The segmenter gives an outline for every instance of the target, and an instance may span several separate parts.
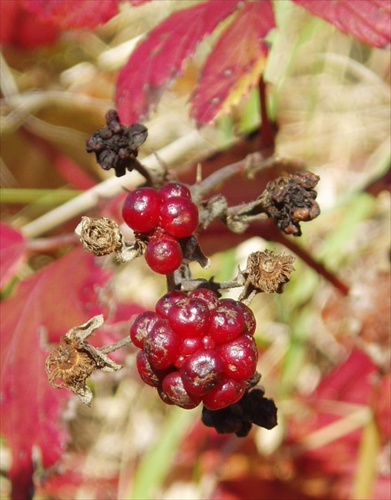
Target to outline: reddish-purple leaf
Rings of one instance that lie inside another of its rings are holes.
[[[0,267],[1,271],[0,278],[0,290],[2,290],[12,278],[24,261],[26,257],[26,241],[22,233],[4,224],[0,224]]]
[[[326,0],[293,0],[296,4],[300,5],[315,15],[331,23],[342,31],[355,37],[366,44],[377,47],[385,47],[391,44],[391,2],[388,0]]]
[[[45,361],[48,351],[43,344],[42,331],[47,332],[49,341],[55,342],[72,327],[82,324],[91,317],[103,311],[97,300],[99,288],[107,282],[108,274],[94,265],[94,257],[80,249],[76,249],[32,277],[21,283],[15,295],[0,304],[0,313],[2,322],[1,335],[1,396],[0,400],[1,416],[1,432],[5,437],[10,447],[13,457],[10,475],[13,486],[13,498],[29,498],[28,490],[31,486],[33,469],[32,454],[41,456],[44,468],[56,462],[61,454],[67,436],[59,420],[64,401],[69,397],[69,392],[54,389],[49,385],[45,371]]]
[[[165,86],[181,74],[185,61],[194,51],[198,43],[206,36],[212,32],[218,23],[234,12],[240,2],[236,0],[226,0],[222,2],[212,0],[175,13],[153,30],[149,35],[136,49],[119,75],[117,84],[116,101],[118,112],[123,123],[130,124],[146,117],[151,108],[156,105]]]
[[[266,46],[263,39],[275,25],[273,9],[270,0],[262,0],[255,3],[250,2],[246,4],[231,24],[221,36],[206,63],[199,83],[192,99],[192,109],[191,114],[199,124],[205,124],[215,118],[217,114],[223,111],[239,101],[251,88],[257,84],[265,63]]]
[[[80,0],[24,0],[24,7],[31,13],[37,16],[40,21],[49,21],[54,25],[62,29],[67,29],[88,28],[92,29],[114,17],[118,12],[118,0]]]

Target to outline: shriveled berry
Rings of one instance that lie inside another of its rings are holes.
[[[205,301],[194,298],[186,298],[176,302],[170,309],[169,320],[171,326],[177,334],[184,338],[195,337],[200,337],[206,334],[208,328],[210,313],[209,309]]]
[[[144,383],[148,385],[153,387],[157,387],[160,383],[160,379],[152,367],[145,352],[143,351],[138,351],[136,359],[136,366],[139,374]]]
[[[168,318],[171,307],[177,302],[182,299],[186,298],[186,294],[183,292],[174,290],[167,293],[158,300],[155,306],[155,310],[158,315],[163,318]]]
[[[227,407],[238,402],[243,396],[245,392],[245,386],[244,382],[240,382],[235,380],[225,378],[213,389],[209,392],[203,397],[203,405],[210,410],[219,410]]]
[[[171,182],[164,185],[159,189],[159,193],[162,199],[166,200],[173,197],[183,197],[191,199],[191,194],[189,189],[184,185],[180,183],[176,182]]]
[[[175,405],[185,409],[192,409],[198,406],[201,402],[201,398],[188,393],[185,388],[180,374],[178,371],[175,371],[170,373],[165,376],[162,382],[162,391],[169,399]]]
[[[145,256],[146,261],[151,269],[157,273],[166,275],[172,273],[181,266],[183,256],[180,244],[173,238],[164,234],[155,237],[151,237],[147,245]]]
[[[174,363],[175,360],[178,355],[178,351],[180,344],[180,337],[174,333],[167,320],[162,319],[157,322],[149,333],[144,342],[144,349],[153,368],[156,369],[163,369],[167,368]]]
[[[228,377],[238,381],[245,381],[250,379],[255,373],[258,359],[258,352],[253,337],[248,335],[244,335],[231,342],[218,347],[217,351],[224,363],[225,373]]]
[[[217,344],[221,344],[229,342],[237,338],[246,333],[247,328],[243,312],[236,301],[232,299],[220,299],[218,307],[211,312],[209,327],[208,333]]]
[[[137,316],[132,325],[130,329],[130,337],[132,341],[135,346],[141,349],[144,347],[144,341],[146,337],[156,323],[160,318],[157,314],[151,311],[145,311]]]
[[[126,224],[136,232],[147,233],[155,229],[159,223],[161,204],[162,206],[161,198],[157,191],[149,187],[143,187],[129,193],[126,198],[123,206],[122,213],[123,218]]]
[[[214,350],[201,350],[196,353],[185,360],[180,369],[180,371],[185,389],[192,395],[203,396],[216,386],[219,382],[221,380],[224,369],[224,365],[221,359]]]
[[[217,294],[213,291],[209,289],[205,288],[198,288],[190,293],[190,297],[192,298],[196,298],[204,300],[208,305],[209,309],[211,310],[216,308],[218,304],[218,298]]]
[[[198,225],[198,208],[190,199],[183,197],[171,197],[162,204],[160,211],[160,224],[168,234],[179,239],[189,237],[194,232]]]

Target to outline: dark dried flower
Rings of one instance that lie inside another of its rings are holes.
[[[239,437],[243,437],[247,436],[252,427],[252,424],[269,429],[274,428],[277,424],[277,409],[273,400],[264,397],[264,391],[261,387],[257,387],[248,390],[240,401],[223,409],[215,411],[209,410],[204,407],[202,413],[202,421],[206,426],[215,428],[218,433],[234,433]]]
[[[126,170],[131,171],[136,168],[144,170],[137,160],[138,149],[146,140],[148,133],[147,128],[143,125],[137,123],[127,127],[122,125],[116,111],[112,109],[106,113],[106,122],[107,126],[90,136],[86,143],[86,149],[88,153],[95,153],[97,162],[105,170],[114,169],[117,177],[125,175]]]
[[[244,300],[256,293],[262,292],[269,293],[282,293],[284,285],[289,281],[291,273],[294,269],[293,264],[295,259],[293,256],[284,254],[277,254],[269,250],[261,252],[255,252],[250,254],[247,261],[247,267],[242,273],[245,280],[244,289],[239,300]]]
[[[302,171],[282,177],[268,183],[262,197],[264,211],[276,222],[279,228],[287,234],[297,236],[301,236],[300,222],[309,221],[317,217],[320,213],[320,208],[316,201],[317,194],[314,189],[319,180],[319,176],[307,171]]]
[[[117,364],[108,357],[105,353],[114,350],[114,348],[96,348],[88,344],[86,340],[94,331],[103,325],[103,316],[99,315],[91,319],[83,325],[71,329],[62,337],[58,346],[51,351],[46,361],[46,370],[49,382],[54,388],[68,389],[78,396],[82,403],[90,406],[93,396],[91,391],[87,386],[86,381],[95,370],[99,369],[108,372],[117,371],[123,367]]]
[[[78,235],[83,246],[83,248],[97,256],[107,255],[120,250],[123,246],[121,230],[116,222],[107,218],[91,218],[83,216],[81,221],[75,231]]]

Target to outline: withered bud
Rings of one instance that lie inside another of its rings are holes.
[[[262,195],[264,210],[277,224],[280,229],[289,235],[300,236],[301,234],[300,222],[304,222],[312,220],[320,214],[320,208],[316,201],[317,193],[314,189],[319,181],[319,177],[311,172],[305,171],[301,171],[284,177],[280,177],[275,180],[268,183],[265,191]]]
[[[75,230],[76,234],[80,237],[80,241],[85,249],[97,256],[107,255],[120,250],[123,246],[122,233],[117,223],[110,219],[106,218],[91,218],[83,216],[81,221]]]
[[[261,252],[255,252],[250,254],[247,261],[247,267],[242,273],[245,279],[244,289],[241,295],[241,299],[245,299],[255,292],[256,293],[262,292],[269,293],[282,293],[284,285],[289,281],[291,273],[294,269],[293,264],[295,259],[293,256],[284,254],[277,254],[269,250]]]
[[[90,136],[86,143],[86,151],[89,153],[95,153],[96,159],[99,165],[105,170],[114,169],[117,177],[125,175],[126,170],[130,171],[141,166],[137,161],[138,149],[145,141],[148,134],[148,130],[144,125],[136,123],[128,127],[121,124],[120,119],[116,110],[112,109],[106,113],[106,122],[107,126]]]
[[[96,348],[87,343],[86,340],[94,331],[103,325],[103,316],[99,315],[91,319],[83,325],[70,329],[61,339],[59,345],[52,350],[47,358],[45,366],[49,383],[55,388],[67,389],[77,395],[82,403],[90,406],[93,396],[91,391],[85,382],[95,370],[99,369],[108,372],[112,372],[120,369],[123,367],[117,364],[106,355],[106,352],[111,352],[115,348]]]

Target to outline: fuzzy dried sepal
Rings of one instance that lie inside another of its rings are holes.
[[[245,300],[252,294],[261,292],[270,293],[282,293],[284,285],[289,281],[291,273],[294,269],[293,264],[295,260],[294,256],[283,254],[276,254],[268,249],[262,252],[255,252],[250,254],[247,261],[247,267],[242,273],[245,280],[244,289],[240,297],[241,300]]]
[[[147,128],[143,125],[137,123],[127,127],[121,124],[119,117],[116,111],[112,109],[106,113],[106,122],[107,126],[90,136],[86,143],[86,151],[89,153],[95,153],[96,159],[99,165],[105,170],[114,169],[117,177],[125,175],[126,171],[143,168],[137,160],[138,149],[146,140],[148,133]]]
[[[319,181],[319,177],[311,172],[305,171],[282,177],[268,183],[264,192],[261,196],[264,211],[274,220],[282,231],[289,235],[300,236],[301,234],[300,222],[310,221],[317,217],[320,213],[320,207],[316,201],[317,193],[314,189]]]
[[[67,389],[77,395],[82,403],[90,406],[93,396],[91,391],[86,384],[87,380],[95,370],[100,369],[104,371],[111,372],[119,370],[123,367],[117,364],[113,361],[101,350],[92,346],[85,341],[96,329],[103,325],[103,316],[99,315],[91,319],[83,325],[71,329],[62,337],[58,346],[52,349],[46,361],[45,366],[49,383],[55,388]]]
[[[83,216],[81,221],[75,231],[78,235],[83,246],[86,250],[97,256],[103,256],[120,250],[123,245],[123,239],[121,231],[117,223],[110,219],[104,217],[102,218],[91,218]]]

